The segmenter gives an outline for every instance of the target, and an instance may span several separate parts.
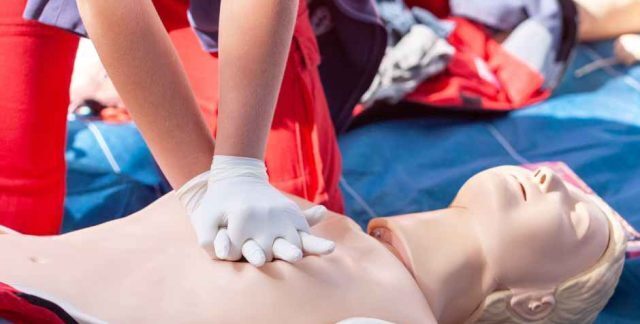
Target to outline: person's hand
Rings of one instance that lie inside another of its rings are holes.
[[[333,242],[309,234],[309,228],[323,219],[326,213],[326,207],[316,206],[303,211],[293,202],[269,184],[264,162],[256,159],[225,156],[215,156],[211,172],[204,173],[191,180],[177,191],[178,197],[186,208],[200,245],[213,257],[223,260],[237,261],[243,257],[254,266],[261,266],[266,262],[276,259],[292,262],[300,260],[304,254],[329,254],[336,248]]]

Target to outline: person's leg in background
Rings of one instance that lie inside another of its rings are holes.
[[[574,0],[577,5],[579,14],[579,39],[582,41],[594,41],[612,38],[629,33],[640,33],[640,0]]]
[[[319,52],[307,14],[306,1],[301,1],[293,42],[267,145],[266,161],[271,183],[283,191],[326,206],[340,213],[343,209],[343,202],[339,187],[339,178],[341,174],[341,160],[335,132],[330,117],[329,110],[318,72]],[[188,29],[188,23],[184,14],[188,5],[187,0],[153,0],[168,30],[182,60],[199,103],[215,136],[218,99],[218,81],[217,57],[204,52],[192,30]]]
[[[64,150],[66,134],[66,118],[69,101],[69,85],[78,41],[78,37],[58,29],[21,19],[26,0],[1,0],[0,5],[0,115],[0,210],[0,224],[27,234],[46,235],[58,233],[62,221],[65,186],[65,171]]]

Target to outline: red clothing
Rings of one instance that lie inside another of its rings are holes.
[[[414,6],[423,8],[428,10],[435,15],[440,18],[447,18],[450,14],[449,0],[405,0],[405,3],[410,7],[414,7]]]
[[[65,166],[64,155],[67,109],[69,102],[69,85],[78,41],[77,37],[54,28],[23,20],[21,16],[26,0],[1,0],[0,5],[0,65],[0,127],[0,223],[19,231],[31,234],[54,234],[58,232],[62,221],[65,181]]]
[[[295,27],[293,41],[267,145],[266,162],[271,183],[281,190],[317,203],[323,204],[333,211],[342,212],[344,207],[339,187],[339,179],[341,175],[341,157],[328,106],[317,67],[320,62],[320,52],[307,13],[306,1],[300,1],[297,23]],[[188,0],[154,0],[156,7],[176,47],[185,67],[198,101],[215,135],[217,126],[218,88],[218,60],[216,55],[210,55],[203,51],[185,16],[177,13],[184,13],[188,5]]]
[[[508,111],[518,109],[545,100],[551,95],[553,88],[547,85],[558,83],[560,75],[545,76],[505,50],[498,42],[494,40],[484,26],[467,18],[452,16],[448,0],[405,0],[407,5],[425,8],[441,18],[453,21],[455,26],[447,41],[457,50],[444,72],[425,81],[412,93],[405,98],[407,101],[432,107],[463,109],[482,111]],[[560,12],[556,22],[562,25],[562,35],[557,35],[561,43],[555,58],[557,64],[567,67],[571,52],[576,42],[576,11],[573,1],[558,1]]]
[[[76,36],[58,29],[23,20],[21,16],[27,0],[2,0],[0,4],[0,73],[0,110],[4,116],[0,120],[0,223],[23,233],[41,235],[58,233],[62,220],[65,181],[64,149],[69,86],[78,40]],[[268,142],[266,161],[272,183],[284,191],[324,205],[335,211],[342,212],[343,204],[338,185],[341,169],[341,161],[335,134],[317,68],[319,51],[306,14],[306,1],[301,1],[300,12],[271,131]],[[191,30],[181,30],[189,27],[186,14],[187,0],[156,0],[154,3],[180,54],[199,102],[215,133],[217,100],[217,58],[203,51]]]
[[[60,308],[56,305],[39,298],[21,293],[11,287],[0,282],[0,319],[16,323],[42,323],[61,324],[69,321],[70,317]]]
[[[484,27],[466,19],[453,17],[448,19],[455,22],[455,28],[447,40],[457,50],[446,70],[422,83],[415,91],[406,97],[407,101],[426,104],[433,106],[438,106],[499,111],[509,111],[544,100],[550,96],[552,90],[543,88],[544,79],[542,75],[503,49],[501,45],[491,37]]]

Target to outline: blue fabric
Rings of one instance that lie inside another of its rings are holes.
[[[488,118],[467,118],[459,116],[432,116],[419,119],[389,121],[365,126],[343,135],[340,140],[344,163],[344,178],[341,182],[347,205],[347,213],[363,226],[373,217],[436,209],[446,207],[464,181],[477,172],[496,165],[548,161],[564,161],[589,185],[636,228],[640,228],[640,96],[640,66],[628,70],[620,65],[598,71],[577,80],[573,75],[573,70],[597,59],[611,56],[611,43],[580,45],[569,73],[552,98],[544,103],[505,116]],[[640,260],[627,261],[618,289],[612,300],[598,319],[597,323],[638,323],[640,316]]]
[[[142,208],[171,189],[157,167],[141,136],[133,124],[111,124],[75,119],[68,123],[67,149],[65,155],[67,163],[67,190],[63,231],[66,232],[98,224],[110,220],[128,215]]]

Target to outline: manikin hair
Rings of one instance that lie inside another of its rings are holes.
[[[609,236],[608,245],[600,260],[588,270],[583,272],[559,285],[555,291],[555,297],[556,303],[554,308],[545,318],[535,321],[528,320],[520,316],[510,308],[510,301],[513,294],[509,289],[495,292],[486,297],[467,322],[474,323],[592,323],[605,306],[613,294],[624,266],[626,243],[626,233],[617,218],[616,212],[598,197],[593,196],[596,203],[607,216],[609,227]]]

